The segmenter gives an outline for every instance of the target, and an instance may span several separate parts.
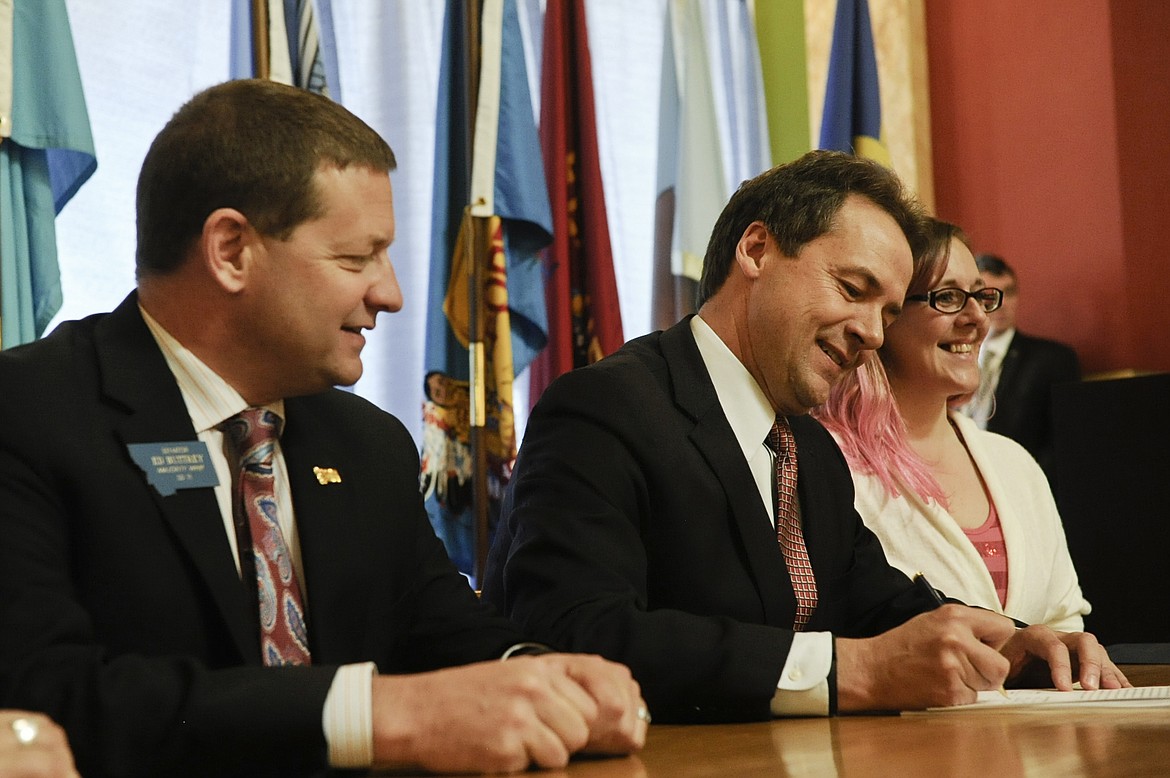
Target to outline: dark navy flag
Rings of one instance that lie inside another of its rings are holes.
[[[890,165],[889,154],[883,139],[879,83],[873,35],[867,0],[838,0],[828,74],[819,148],[849,152]]]

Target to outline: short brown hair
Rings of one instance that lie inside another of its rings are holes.
[[[915,199],[909,194],[895,173],[876,162],[835,151],[814,150],[789,163],[777,166],[743,183],[732,196],[715,223],[706,252],[698,294],[700,306],[718,290],[729,275],[738,242],[751,222],[761,221],[786,255],[794,258],[805,244],[830,231],[838,212],[850,194],[863,195],[888,213],[898,224],[910,245],[913,254],[917,259],[923,247],[922,224],[924,213]]]
[[[343,168],[354,165],[388,173],[397,165],[391,148],[374,130],[343,107],[321,95],[266,80],[245,79],[227,82],[202,91],[181,107],[153,141],[140,172],[137,194],[137,275],[162,274],[179,267],[192,241],[200,234],[207,216],[220,207],[239,209],[260,233],[285,239],[297,225],[321,215],[319,197],[312,184],[314,174],[323,164]]]
[[[915,264],[907,294],[916,295],[927,294],[942,279],[950,259],[951,243],[952,239],[957,239],[969,249],[971,248],[969,240],[961,228],[953,223],[932,217],[928,217],[925,224],[924,234],[925,240],[919,259]]]

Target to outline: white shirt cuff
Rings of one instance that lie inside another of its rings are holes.
[[[833,640],[831,632],[801,632],[795,634],[789,653],[777,684],[777,690],[771,702],[771,714],[777,717],[802,716],[827,716],[830,712],[830,700],[829,679],[833,656]]]
[[[369,768],[373,762],[372,685],[375,664],[371,662],[341,666],[335,675],[322,711],[322,725],[328,748],[328,758],[331,768]]]

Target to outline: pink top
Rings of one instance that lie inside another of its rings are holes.
[[[1008,580],[1008,562],[1002,530],[994,503],[989,500],[990,507],[987,520],[978,528],[963,530],[980,555],[990,574],[1002,607],[1005,603]]]

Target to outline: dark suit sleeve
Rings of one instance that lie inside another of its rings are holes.
[[[411,543],[402,550],[394,547],[400,544],[396,536],[378,552],[385,575],[402,579],[401,591],[394,594],[395,611],[404,611],[405,618],[395,617],[387,627],[372,625],[371,632],[384,627],[395,634],[387,634],[385,640],[396,647],[388,665],[379,666],[387,673],[421,672],[474,662],[498,659],[508,647],[527,638],[517,627],[480,600],[449,557],[431,525],[418,488],[419,458],[412,439],[396,418],[379,428],[386,430],[385,439],[398,452],[391,458],[398,464],[382,476],[393,494],[387,495],[381,511],[391,507],[406,514],[399,521],[407,526]],[[366,451],[374,450],[374,440]]]

